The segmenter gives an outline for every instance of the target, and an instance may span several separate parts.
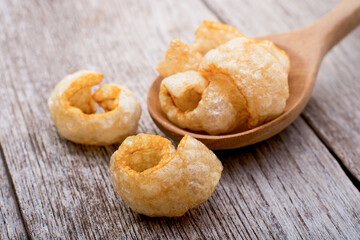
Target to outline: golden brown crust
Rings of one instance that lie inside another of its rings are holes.
[[[96,103],[97,102],[101,108],[102,107],[106,112],[113,110],[118,106],[120,91],[121,93],[121,89],[115,85],[111,85],[109,84],[107,85],[102,85],[92,96],[92,97]]]
[[[136,136],[128,137],[113,155],[110,162],[110,171],[116,190],[124,201],[130,206],[133,211],[153,217],[158,216],[165,216],[170,217],[183,215],[189,209],[197,206],[208,199],[215,189],[220,179],[223,167],[221,163],[213,153],[200,142],[190,136],[186,135],[179,144],[176,151],[170,141],[159,136],[142,134]]]
[[[177,37],[170,42],[169,48],[166,53],[163,61],[158,64],[157,70],[162,77],[167,77],[179,72],[182,72],[190,70],[197,70],[200,64],[202,57],[202,55],[186,44],[182,42]]]
[[[285,63],[280,62],[279,58],[274,55],[275,53],[285,59],[288,56],[274,48],[270,51],[257,41],[249,39],[245,37],[241,37],[232,40],[209,52],[203,59],[201,66],[201,71],[212,72],[221,71],[231,77],[239,90],[246,100],[247,104],[247,110],[249,114],[248,123],[248,128],[253,128],[278,116],[284,111],[286,102],[289,95],[288,84],[288,72]]]
[[[167,53],[176,52],[170,55],[176,59],[168,60],[158,65],[163,67],[160,73],[164,73],[166,68],[169,74],[160,74],[166,77],[161,84],[159,96],[162,110],[172,122],[181,127],[196,131],[204,131],[210,134],[218,134],[227,133],[234,130],[241,131],[253,128],[273,119],[284,111],[289,92],[287,79],[290,66],[290,61],[285,52],[279,49],[270,41],[260,41],[247,38],[233,27],[215,22],[205,21],[195,32],[196,37],[192,48],[182,43],[177,48],[171,47]],[[189,60],[189,53],[198,52],[205,54],[201,59],[200,65],[193,65],[191,72],[180,66],[185,66]]]
[[[141,107],[130,90],[124,87],[115,84],[109,85],[105,85],[96,92],[94,98],[91,95],[91,87],[101,83],[103,76],[99,73],[88,71],[79,71],[67,76],[57,84],[48,100],[48,105],[51,116],[60,135],[67,139],[77,143],[96,145],[105,145],[120,142],[128,136],[135,133],[141,113]],[[99,102],[99,104],[104,106],[107,112],[103,113],[95,114],[94,107],[94,100]],[[105,96],[106,93],[118,94],[107,99]]]
[[[237,128],[245,131],[246,127],[247,113],[243,114],[246,108],[245,100],[239,92],[234,84],[228,76],[220,73],[205,77],[201,73],[193,71],[183,72],[164,79],[160,87],[160,91],[159,95],[161,107],[169,119],[180,127],[198,131],[204,131],[213,135],[231,131]],[[187,93],[194,92],[198,94],[199,98],[188,98],[195,95]],[[182,102],[183,106],[187,106],[189,108],[179,107],[178,102]]]
[[[222,24],[218,22],[210,21],[204,21],[195,32],[195,39],[193,45],[192,45],[194,49],[204,55],[209,51],[237,37],[245,36],[236,29],[228,25]]]

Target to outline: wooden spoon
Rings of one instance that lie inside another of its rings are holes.
[[[162,112],[159,101],[159,90],[162,79],[161,77],[156,78],[149,90],[147,100],[148,110],[152,118],[158,127],[169,137],[176,141],[180,141],[186,133],[201,141],[211,149],[215,150],[220,149],[232,149],[256,143],[272,137],[284,129],[293,122],[302,111],[308,102],[315,83],[317,74],[321,61],[328,51],[349,33],[359,25],[360,21],[360,0],[345,0],[329,13],[325,16],[313,24],[305,28],[287,33],[271,35],[257,38],[258,39],[266,39],[272,41],[280,48],[286,51],[290,58],[291,64],[289,76],[289,87],[290,95],[284,113],[275,119],[267,123],[247,131],[222,135],[211,136],[211,135],[195,133],[179,128],[167,119],[166,115]]]

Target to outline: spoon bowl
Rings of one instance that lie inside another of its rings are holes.
[[[261,40],[269,40],[273,42],[287,53],[290,59],[290,70],[288,79],[289,85],[289,95],[284,112],[279,116],[271,121],[249,130],[241,132],[236,132],[220,135],[210,135],[203,133],[197,133],[180,128],[170,121],[168,119],[161,109],[159,98],[159,91],[162,78],[158,76],[149,88],[147,100],[148,110],[152,118],[156,124],[165,135],[178,142],[180,141],[185,134],[189,134],[202,142],[212,150],[229,149],[237,148],[253,144],[267,139],[279,133],[294,121],[298,117],[305,107],[310,98],[320,64],[323,58],[330,49],[360,24],[360,1],[356,0],[345,0],[329,13],[318,21],[308,27],[288,33],[278,34],[255,38]]]

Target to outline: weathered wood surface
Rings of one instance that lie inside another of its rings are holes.
[[[334,152],[353,175],[360,181],[360,83],[359,79],[360,73],[360,27],[346,38],[326,56],[321,66],[311,100],[303,113],[303,117],[327,146]],[[340,0],[318,1],[306,0],[302,1],[272,0],[267,0],[260,4],[255,1],[248,2],[228,0],[206,0],[207,6],[226,23],[231,24],[250,36],[261,36],[275,33],[286,32],[307,26],[323,16],[338,4]],[[255,16],[262,16],[261,19],[269,19],[269,21],[249,20],[246,16],[251,17],[250,12]],[[263,22],[264,26],[258,23]]]
[[[7,239],[27,239],[25,228],[23,223],[16,203],[16,199],[10,182],[11,180],[6,169],[2,151],[0,145],[0,239],[4,240]]]
[[[207,238],[357,238],[360,234],[360,193],[352,184],[334,158],[308,125],[300,118],[284,132],[265,142],[246,148],[216,153],[223,162],[225,168],[219,185],[211,199],[199,207],[190,211],[183,218],[149,218],[135,214],[124,204],[114,191],[108,171],[109,158],[117,146],[93,147],[74,144],[59,137],[48,113],[46,101],[53,87],[64,75],[83,68],[98,70],[105,75],[105,82],[116,82],[132,89],[142,105],[143,113],[138,132],[161,134],[152,122],[146,110],[146,91],[156,74],[154,64],[161,59],[171,37],[178,36],[189,42],[193,39],[194,29],[205,19],[216,20],[218,15],[231,16],[224,13],[213,14],[206,4],[200,1],[171,1],[40,1],[0,0],[0,77],[1,81],[0,96],[0,141],[29,236],[36,239],[62,238],[81,239],[146,238],[182,238],[186,239]],[[270,6],[270,2],[245,1],[241,8],[242,14],[233,15],[235,26],[242,22],[249,28],[254,24],[253,32],[243,32],[261,34],[276,28],[279,20],[272,22],[272,15],[289,16],[290,3],[283,1],[283,8]],[[295,23],[282,22],[283,30],[294,27]],[[262,6],[263,12],[252,13],[256,5]],[[310,6],[304,6],[315,18]],[[326,0],[321,6],[327,8]],[[248,20],[257,15],[253,22]],[[263,25],[255,25],[262,20]]]

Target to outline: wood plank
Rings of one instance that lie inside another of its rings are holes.
[[[325,143],[339,158],[356,179],[360,182],[360,103],[359,98],[360,94],[360,53],[360,43],[360,29],[357,29],[354,33],[347,38],[337,47],[326,58],[319,73],[317,84],[313,93],[313,97],[304,111],[303,116]]]
[[[243,149],[226,152],[219,154],[226,166],[222,180],[222,184],[227,191],[227,195],[236,195],[233,205],[238,212],[244,215],[252,225],[248,226],[247,232],[254,233],[249,238],[265,238],[271,236],[276,239],[286,237],[292,239],[302,237],[307,238],[324,239],[337,238],[346,236],[350,238],[358,236],[360,218],[358,205],[359,193],[347,179],[346,184],[341,187],[339,182],[347,178],[329,153],[300,118],[285,131],[266,142]],[[348,204],[342,204],[348,201],[352,197],[350,209],[346,210]],[[240,161],[233,161],[235,153]],[[222,188],[217,191],[221,195]],[[340,188],[346,189],[343,193]]]
[[[359,99],[360,85],[359,77],[360,73],[360,44],[360,28],[358,28],[330,52],[325,58],[320,69],[311,100],[302,115],[322,140],[339,158],[351,173],[360,181],[360,103]],[[312,23],[324,15],[338,4],[340,0],[326,0],[314,2],[310,0],[301,1],[267,0],[262,2],[252,1],[245,2],[228,0],[224,1],[219,0],[211,1],[205,0],[209,8],[225,22],[235,26],[249,36],[258,36],[289,31],[300,28]],[[255,20],[249,21],[250,15],[257,16]],[[262,23],[267,23],[265,27]]]
[[[1,147],[0,145],[0,239],[27,239],[26,231],[20,215],[16,201],[16,198],[13,191],[11,184],[11,179],[9,175],[6,170],[4,159]]]
[[[59,137],[48,114],[46,100],[55,84],[65,75],[80,68],[92,68],[105,74],[105,82],[115,81],[131,88],[142,104],[143,113],[138,132],[161,134],[152,122],[146,110],[146,91],[156,74],[154,65],[163,55],[169,41],[174,35],[190,42],[196,27],[204,19],[217,19],[200,1],[178,1],[176,7],[169,1],[104,1],[100,4],[96,1],[38,1],[2,0],[0,7],[0,26],[7,26],[0,34],[0,78],[4,87],[0,88],[2,114],[0,116],[0,140],[30,236],[36,239],[63,238],[87,239],[148,238],[186,239],[209,238],[298,238],[302,236],[330,238],[353,238],[360,235],[360,210],[358,206],[360,195],[342,171],[336,161],[301,118],[281,134],[263,143],[243,149],[217,152],[225,168],[220,184],[210,200],[180,218],[150,218],[135,214],[120,200],[113,188],[109,174],[109,158],[117,146],[93,147],[74,144]]]

